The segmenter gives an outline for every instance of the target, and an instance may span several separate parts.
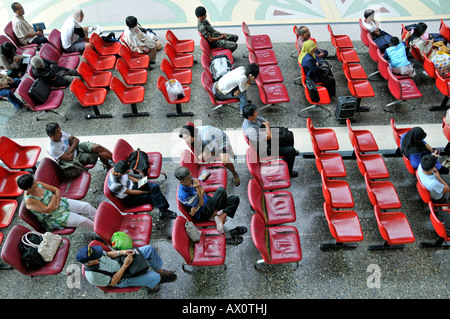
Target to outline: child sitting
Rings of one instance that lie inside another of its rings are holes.
[[[407,75],[411,77],[415,76],[415,72],[412,63],[407,59],[406,46],[404,42],[400,42],[399,37],[392,37],[390,40],[389,45],[384,54],[384,58],[388,61],[392,69],[393,73],[403,75]]]

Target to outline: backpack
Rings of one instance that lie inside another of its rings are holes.
[[[226,55],[216,55],[212,60],[210,65],[210,69],[214,83],[218,80],[225,74],[232,70],[232,65],[230,61]]]
[[[140,179],[141,178],[145,176],[148,176],[149,165],[148,160],[148,155],[146,152],[142,151],[138,148],[137,150],[132,152],[127,160],[130,166],[130,171],[131,171],[129,175]]]

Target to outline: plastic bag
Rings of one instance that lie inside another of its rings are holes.
[[[112,247],[116,250],[125,250],[133,248],[133,244],[131,236],[123,232],[119,231],[114,233],[111,238]]]
[[[169,100],[172,101],[183,98],[185,96],[183,88],[179,81],[175,79],[169,79],[169,80],[165,82],[165,84]]]

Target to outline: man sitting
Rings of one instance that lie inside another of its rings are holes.
[[[159,184],[148,181],[139,188],[138,184],[139,180],[136,178],[128,175],[130,169],[129,164],[125,161],[121,160],[116,163],[109,174],[108,185],[109,190],[117,197],[124,201],[127,205],[136,206],[146,204],[150,204],[158,208],[160,219],[168,218],[173,219],[178,215],[174,212],[168,209],[170,205],[162,193]]]
[[[48,43],[48,39],[43,35],[42,30],[35,31],[35,30],[24,18],[24,10],[22,6],[17,2],[13,2],[11,7],[15,15],[12,20],[13,30],[21,45],[35,44],[40,45],[46,43]]]
[[[399,37],[393,37],[390,39],[389,46],[384,53],[384,57],[389,63],[392,68],[393,73],[404,75],[407,75],[411,77],[415,76],[415,71],[412,63],[408,60],[406,50],[406,46],[404,42],[400,42]]]
[[[47,124],[46,128],[46,132],[50,139],[47,149],[48,154],[57,161],[61,167],[70,166],[70,163],[77,159],[82,165],[95,164],[99,157],[107,170],[111,169],[110,159],[112,162],[112,153],[106,148],[98,144],[90,142],[80,142],[78,138],[74,136],[62,131],[58,123],[52,122]]]
[[[309,28],[305,26],[300,26],[298,29],[297,47],[297,50],[300,52],[302,48],[304,42],[310,39],[311,38],[311,34]],[[317,48],[315,54],[316,57],[318,61],[325,59],[328,55],[328,51],[326,50]]]
[[[53,87],[66,87],[70,85],[75,78],[81,78],[81,77],[77,70],[67,68],[60,66],[55,62],[50,60],[44,59],[38,56],[34,56],[30,61],[32,74],[36,79],[41,78],[48,84]]]
[[[76,10],[73,15],[67,18],[62,27],[61,32],[61,40],[62,46],[65,52],[78,52],[83,53],[86,47],[94,47],[89,41],[88,32],[88,27],[81,27],[80,23],[84,20],[84,14],[82,10]]]
[[[450,203],[450,189],[449,185],[450,181],[450,175],[441,175],[436,168],[437,157],[431,154],[430,155],[426,155],[421,159],[421,163],[418,168],[418,176],[420,180],[423,185],[430,193],[431,198],[434,203]]]

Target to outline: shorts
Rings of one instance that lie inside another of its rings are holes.
[[[83,143],[79,143],[77,150],[78,154],[77,157],[83,165],[90,164],[94,164],[97,162],[98,156],[99,158],[98,153],[92,152],[92,146],[95,144],[91,142],[81,142]]]

